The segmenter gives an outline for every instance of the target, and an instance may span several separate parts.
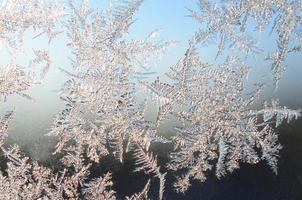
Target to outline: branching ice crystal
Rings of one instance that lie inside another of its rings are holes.
[[[50,0],[0,0],[0,11],[1,9],[0,18],[0,44],[7,46],[14,57],[14,51],[18,49],[22,48],[22,44],[24,37],[25,32],[30,28],[31,28],[40,32],[34,37],[37,37],[45,33],[49,38],[49,40],[53,39],[59,31],[55,29],[58,23],[58,20],[63,16],[67,14],[63,5],[62,7],[62,1],[58,0],[48,1]]]
[[[206,0],[199,0],[200,13],[192,11],[191,15],[205,26],[197,32],[191,40],[183,58],[173,66],[166,75],[170,80],[166,83],[157,78],[154,82],[150,83],[142,80],[153,72],[148,71],[148,62],[164,53],[174,42],[154,42],[154,38],[158,33],[158,29],[142,39],[136,40],[125,39],[134,20],[134,15],[143,2],[142,0],[117,2],[109,1],[109,9],[101,11],[91,9],[89,0],[70,1],[69,9],[65,9],[61,1],[39,0],[2,0],[0,4],[0,43],[11,55],[10,63],[0,68],[0,100],[5,101],[8,96],[15,94],[32,99],[26,92],[33,84],[38,84],[48,71],[51,64],[49,52],[44,49],[33,49],[34,56],[27,67],[19,65],[16,61],[20,52],[25,33],[34,30],[33,39],[45,34],[50,41],[64,30],[68,37],[68,46],[73,54],[71,59],[73,70],[60,69],[69,77],[59,92],[66,106],[56,117],[48,135],[57,137],[58,141],[54,153],[61,157],[62,171],[56,171],[45,167],[25,156],[16,145],[9,147],[5,144],[8,133],[8,128],[14,112],[9,112],[0,118],[0,149],[7,165],[0,173],[0,199],[116,199],[116,193],[112,188],[111,172],[108,172],[91,180],[90,176],[92,164],[101,162],[104,157],[110,155],[123,164],[127,153],[134,155],[136,167],[133,172],[142,171],[159,181],[158,199],[164,199],[166,173],[158,163],[157,157],[149,148],[154,141],[164,143],[168,140],[156,134],[156,129],[171,116],[181,123],[175,128],[176,135],[172,138],[174,151],[166,168],[181,173],[174,185],[177,192],[185,192],[193,179],[205,182],[207,170],[215,170],[218,179],[238,169],[241,162],[255,164],[263,160],[277,173],[277,159],[281,146],[278,142],[278,137],[271,125],[279,126],[284,120],[288,122],[301,116],[301,111],[282,107],[274,100],[258,109],[252,109],[262,90],[261,84],[250,94],[244,94],[245,82],[250,67],[240,59],[242,53],[246,55],[262,52],[247,26],[255,20],[257,32],[269,28],[278,36],[278,49],[266,58],[272,61],[272,69],[277,83],[285,67],[286,58],[289,53],[301,51],[301,24],[302,4],[301,0],[226,0],[216,5]],[[218,56],[231,49],[222,63],[210,65],[201,62],[197,45],[206,44],[211,40],[218,41]],[[146,99],[142,102],[138,101],[138,85],[148,92],[151,98],[157,99],[158,114],[155,122],[145,120]],[[141,191],[125,198],[130,200],[147,199],[151,181],[149,180]],[[63,16],[67,16],[62,28],[60,21]],[[235,56],[236,49],[241,52],[239,56]]]
[[[301,16],[302,10],[302,0],[241,0],[237,1],[231,0],[222,1],[216,4],[208,0],[199,0],[199,4],[200,12],[191,12],[192,17],[199,21],[206,28],[201,28],[196,35],[196,39],[203,44],[207,43],[211,40],[218,43],[218,49],[217,56],[223,53],[224,50],[232,49],[236,49],[247,54],[262,53],[262,47],[258,46],[259,41],[253,35],[249,29],[252,24],[256,24],[253,31],[263,32],[266,29],[271,29],[271,34],[276,34],[278,38],[277,41],[277,48],[276,52],[269,53],[266,59],[271,60],[272,64],[271,69],[273,73],[275,85],[278,86],[278,83],[282,75],[286,68],[286,59],[288,54],[294,52],[301,52],[301,44],[302,34],[301,30],[302,24],[302,20]]]
[[[182,175],[178,179],[174,186],[178,192],[185,192],[190,185],[190,181],[194,179],[198,180],[202,182],[206,180],[206,171],[215,168],[217,178],[222,177],[238,168],[240,163],[243,162],[254,164],[264,159],[276,174],[277,172],[277,160],[279,151],[281,146],[278,142],[277,136],[268,124],[274,123],[273,118],[276,117],[276,127],[285,119],[289,121],[300,116],[300,111],[296,111],[280,107],[274,100],[271,107],[265,104],[263,109],[256,111],[250,109],[257,99],[259,95],[260,88],[249,94],[244,94],[244,85],[249,69],[239,58],[233,57],[228,57],[224,63],[218,66],[210,67],[206,64],[202,64],[199,60],[195,46],[197,41],[193,39],[190,43],[183,59],[180,60],[176,66],[173,66],[167,76],[172,80],[170,84],[160,83],[158,79],[152,84],[142,83],[143,87],[156,96],[159,101],[159,111],[158,115],[164,118],[170,115],[174,116],[182,125],[174,128],[177,133],[174,139],[175,147],[175,152],[171,154],[171,161],[168,165],[168,168],[174,171],[181,171]],[[263,117],[263,122],[259,122],[259,117]],[[162,99],[165,99],[165,103],[162,103]]]
[[[5,101],[7,96],[12,94],[16,94],[20,95],[29,99],[33,99],[30,96],[23,92],[26,90],[29,89],[30,86],[34,84],[38,84],[39,83],[35,77],[35,74],[28,72],[26,72],[24,68],[18,65],[14,64],[10,64],[0,69],[0,98]]]
[[[73,52],[73,72],[62,69],[70,78],[61,89],[61,97],[66,103],[66,109],[59,114],[49,134],[59,138],[55,153],[65,152],[67,157],[63,161],[71,161],[71,156],[78,153],[79,149],[92,161],[99,162],[102,157],[111,154],[121,162],[125,161],[124,157],[127,152],[134,152],[137,159],[137,167],[135,171],[143,170],[147,173],[153,175],[159,179],[160,185],[159,198],[162,199],[164,190],[165,174],[161,173],[160,168],[157,164],[156,157],[149,153],[149,147],[152,141],[163,141],[156,134],[154,125],[144,119],[145,103],[137,104],[136,80],[139,76],[149,74],[140,71],[145,69],[149,56],[159,55],[167,49],[173,42],[157,43],[153,42],[153,38],[157,33],[153,32],[144,39],[128,41],[124,39],[133,20],[134,15],[143,1],[131,1],[118,4],[103,12],[97,12],[89,8],[88,1],[84,1],[79,5],[71,1],[72,14],[69,21],[66,25],[70,41],[69,46]],[[109,16],[103,15],[107,12]]]

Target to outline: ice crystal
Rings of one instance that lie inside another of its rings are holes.
[[[3,143],[4,145],[4,142],[8,135],[8,129],[10,120],[11,121],[13,114],[13,113],[11,110],[9,113],[8,111],[0,121],[0,129],[1,127],[0,134],[0,147],[2,147]]]
[[[223,1],[216,4],[208,0],[199,0],[199,4],[200,12],[191,11],[191,16],[205,26],[198,31],[196,35],[196,39],[204,44],[208,43],[210,40],[218,43],[218,49],[217,56],[223,53],[224,50],[230,49],[237,49],[247,54],[264,53],[262,49],[258,44],[257,38],[248,30],[252,24],[257,24],[253,27],[255,31],[262,32],[266,29],[271,29],[271,34],[277,34],[277,44],[276,52],[268,53],[267,59],[272,61],[271,69],[273,73],[275,85],[278,86],[278,83],[282,75],[286,68],[286,59],[288,54],[292,52],[301,52],[300,44],[302,36],[301,31],[302,22],[301,18],[302,6],[301,0],[290,0],[286,1],[280,0],[238,0],[240,1],[229,0]],[[292,41],[299,41],[297,43]]]
[[[164,184],[164,175],[160,172],[155,159],[149,152],[149,147],[152,141],[162,139],[156,136],[154,125],[144,119],[145,103],[137,104],[136,77],[148,74],[140,71],[144,70],[149,56],[162,54],[173,42],[156,43],[151,40],[156,33],[152,33],[144,39],[126,41],[125,36],[133,21],[134,14],[143,1],[131,1],[116,5],[103,12],[96,12],[88,7],[88,1],[84,1],[79,5],[72,1],[71,6],[72,10],[71,19],[66,25],[70,41],[69,45],[73,52],[73,71],[62,70],[71,78],[64,85],[61,91],[62,98],[66,103],[66,108],[56,119],[53,127],[49,134],[59,138],[55,153],[68,152],[66,160],[70,160],[69,153],[75,154],[80,148],[91,161],[98,162],[106,155],[111,154],[121,162],[123,162],[125,153],[135,151],[138,162],[144,164],[135,170],[146,170],[146,173],[150,173],[159,178],[160,182],[160,199],[162,199]],[[103,14],[109,12],[109,17]]]
[[[62,16],[66,15],[65,7],[62,5],[62,1],[54,0],[55,1],[45,0],[40,1],[36,0],[2,0],[0,6],[1,13],[0,16],[1,21],[0,26],[0,44],[7,46],[14,56],[14,51],[22,48],[22,44],[24,37],[25,32],[31,28],[40,32],[34,37],[36,37],[45,33],[49,38],[49,40],[53,39],[58,31],[57,28],[58,21]]]
[[[301,111],[280,106],[276,100],[272,100],[270,105],[265,102],[263,107],[256,109],[252,107],[261,94],[262,85],[258,84],[257,88],[249,94],[244,93],[246,78],[250,68],[240,58],[242,53],[246,55],[263,52],[258,47],[257,42],[247,29],[248,24],[255,19],[258,32],[271,26],[278,37],[278,50],[266,58],[271,60],[276,83],[285,69],[285,63],[288,53],[301,51],[301,45],[293,45],[292,41],[301,41],[301,0],[280,1],[242,0],[238,1],[228,0],[216,5],[206,0],[199,0],[201,13],[192,11],[191,15],[204,25],[205,29],[200,29],[190,41],[183,58],[173,66],[167,74],[169,82],[165,82],[157,78],[152,84],[143,79],[154,73],[149,71],[148,64],[175,42],[157,42],[153,39],[158,33],[157,29],[142,39],[132,40],[127,39],[129,28],[134,23],[134,15],[143,2],[143,0],[116,2],[110,1],[108,9],[100,11],[90,8],[90,0],[79,1],[71,0],[67,10],[61,1],[15,0],[2,0],[0,7],[0,45],[4,46],[11,53],[10,63],[0,69],[0,100],[6,100],[8,96],[16,94],[32,99],[26,92],[32,85],[38,84],[48,71],[51,64],[49,52],[44,49],[33,49],[34,56],[27,67],[19,65],[16,61],[22,46],[25,32],[33,30],[34,34],[33,39],[45,34],[50,41],[64,30],[67,35],[68,46],[73,54],[71,58],[72,70],[67,70],[61,66],[61,71],[67,75],[68,79],[60,90],[60,96],[66,107],[56,116],[48,135],[54,136],[58,139],[54,153],[61,158],[62,170],[56,171],[43,166],[24,155],[16,145],[9,147],[5,142],[14,111],[6,113],[0,120],[0,149],[7,165],[0,173],[0,199],[116,199],[116,193],[112,188],[111,172],[107,172],[102,176],[90,178],[91,166],[102,161],[104,157],[110,155],[123,164],[127,153],[135,157],[135,172],[142,171],[159,182],[158,199],[164,199],[166,175],[163,167],[159,165],[156,154],[150,148],[153,142],[166,143],[168,140],[158,135],[156,130],[167,118],[172,117],[181,125],[174,127],[176,134],[172,139],[175,148],[167,167],[171,170],[181,173],[174,185],[177,192],[186,192],[193,179],[205,182],[207,170],[215,170],[217,178],[221,178],[239,168],[241,162],[255,164],[264,161],[277,173],[277,159],[281,146],[272,125],[279,126],[284,120],[288,122],[301,116]],[[210,65],[201,61],[197,46],[218,38],[218,56],[230,49],[240,50],[240,55],[228,54],[223,62]],[[158,112],[155,122],[146,120],[147,98],[140,102],[138,96],[139,85],[157,102]],[[149,179],[142,191],[125,198],[130,200],[147,199],[151,183]],[[66,16],[62,28],[60,21],[62,16]]]
[[[7,50],[11,54],[10,64],[1,67],[0,74],[0,98],[6,100],[6,97],[11,94],[17,94],[30,99],[32,98],[23,91],[27,90],[32,85],[40,83],[39,79],[37,76],[37,71],[15,63],[20,52],[24,52],[23,45],[23,41],[25,37],[25,33],[33,28],[35,33],[39,32],[38,36],[45,32],[50,40],[56,36],[55,32],[58,27],[59,19],[67,13],[61,1],[53,1],[45,0],[41,1],[33,0],[26,1],[22,0],[4,0],[0,2],[0,44],[3,50]],[[47,50],[40,49],[42,50],[33,50],[35,54],[36,58],[33,59],[33,64],[46,64],[43,68],[38,70],[40,73],[42,79],[47,72],[51,63]]]
[[[111,180],[111,175],[112,174],[108,173],[103,177],[99,178],[93,181],[92,181],[85,185],[87,187],[84,192],[86,199],[98,199],[115,200],[114,191],[109,188],[113,185],[113,182]]]
[[[15,94],[17,94],[26,98],[31,99],[32,99],[30,96],[23,92],[30,88],[30,86],[34,84],[38,84],[39,82],[36,78],[34,73],[26,72],[26,70],[22,67],[18,65],[14,64],[10,64],[0,69],[0,98],[5,101],[8,95]]]
[[[86,178],[89,173],[88,168],[90,167],[79,162],[75,165],[75,171],[70,175],[66,169],[62,172],[58,174],[55,174],[48,168],[41,166],[37,163],[32,161],[27,157],[22,156],[18,147],[15,146],[7,150],[2,149],[8,160],[7,165],[6,176],[0,171],[0,192],[1,190],[0,199],[56,199],[60,200],[67,199],[79,199],[80,197],[83,199],[98,199],[102,200],[109,199],[115,199],[114,192],[111,188],[112,184],[110,172],[97,179],[87,182]]]
[[[272,118],[276,118],[275,125],[277,128],[286,118],[288,124],[291,120],[296,119],[301,116],[301,109],[297,110],[288,109],[287,107],[280,107],[278,101],[274,100],[273,99],[270,107],[267,103],[266,101],[264,104],[264,108],[260,110],[256,111],[252,111],[251,109],[251,115],[262,115],[263,117],[263,121],[266,122],[270,122],[274,119]]]
[[[218,66],[210,67],[206,64],[201,63],[195,47],[197,41],[193,39],[190,43],[184,57],[166,74],[171,80],[171,84],[160,83],[158,79],[152,84],[142,83],[143,87],[156,96],[159,101],[159,116],[174,116],[182,125],[174,128],[178,135],[174,137],[175,151],[171,155],[171,160],[167,167],[174,171],[181,171],[182,173],[175,184],[175,187],[178,192],[185,192],[190,185],[190,181],[194,179],[198,180],[202,182],[206,180],[206,172],[215,168],[216,176],[220,178],[228,173],[233,171],[238,168],[240,163],[243,162],[254,164],[264,159],[276,174],[278,153],[282,146],[278,144],[277,135],[268,124],[274,123],[273,118],[276,117],[276,126],[280,125],[281,121],[286,118],[289,121],[300,116],[300,111],[296,111],[281,107],[273,101],[272,107],[265,105],[264,108],[257,111],[249,109],[256,101],[259,95],[260,88],[249,94],[244,94],[244,84],[250,67],[246,65],[238,57],[228,57],[224,63]],[[263,122],[259,122],[259,117],[263,117]],[[161,99],[166,99],[163,104]]]

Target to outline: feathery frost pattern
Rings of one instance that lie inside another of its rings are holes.
[[[213,41],[217,42],[218,49],[217,56],[221,54],[226,50],[235,50],[249,54],[267,54],[266,59],[271,61],[271,69],[273,73],[275,85],[277,87],[284,71],[286,68],[286,59],[288,54],[295,52],[301,52],[301,44],[302,34],[301,30],[302,22],[301,16],[302,8],[302,0],[241,0],[237,1],[233,0],[228,0],[215,4],[208,0],[199,0],[199,4],[200,12],[191,11],[191,16],[205,26],[196,33],[196,39],[203,44],[207,44],[209,41]],[[277,34],[277,48],[276,52],[264,52],[263,47],[259,45],[259,42],[248,29],[248,25],[255,23],[254,32],[263,32],[269,29],[271,34]]]
[[[76,154],[80,149],[92,162],[99,162],[102,157],[111,154],[122,163],[127,152],[141,152],[134,155],[143,166],[137,167],[135,171],[146,169],[146,173],[150,173],[159,178],[160,182],[159,198],[162,199],[164,184],[164,176],[159,170],[155,157],[148,152],[151,142],[161,138],[156,136],[155,127],[152,123],[144,120],[145,103],[137,104],[135,78],[143,74],[138,70],[144,70],[150,56],[162,54],[174,42],[157,43],[153,42],[154,32],[144,39],[127,41],[124,38],[128,31],[129,27],[133,22],[133,16],[143,1],[129,1],[128,3],[116,4],[108,10],[108,16],[88,8],[88,1],[84,1],[79,5],[72,1],[71,4],[72,12],[70,21],[66,25],[70,41],[69,45],[73,52],[73,72],[63,70],[70,78],[61,90],[62,99],[66,102],[66,108],[56,119],[53,127],[49,134],[59,137],[55,153],[67,152],[65,161],[70,160],[68,156]]]
[[[229,56],[222,65],[215,67],[210,67],[206,64],[202,64],[197,56],[196,45],[197,39],[192,39],[183,59],[175,66],[171,68],[167,75],[171,80],[172,84],[158,84],[159,79],[147,86],[143,82],[143,87],[148,89],[148,91],[158,96],[159,102],[159,110],[164,112],[157,114],[163,116],[174,116],[182,125],[174,128],[178,134],[174,138],[175,148],[175,152],[171,154],[171,161],[168,165],[169,169],[175,171],[182,171],[182,175],[178,179],[174,186],[177,192],[185,192],[190,185],[190,181],[194,179],[198,180],[202,182],[206,180],[206,172],[215,168],[217,178],[224,176],[229,172],[232,172],[239,167],[240,162],[244,162],[252,164],[258,163],[261,160],[265,160],[275,173],[277,173],[277,160],[279,151],[282,145],[278,144],[277,135],[268,124],[274,123],[273,119],[276,118],[275,126],[279,126],[281,122],[285,119],[289,121],[300,116],[300,111],[293,110],[281,107],[274,101],[272,101],[272,106],[264,105],[264,108],[257,111],[248,109],[257,101],[261,87],[256,89],[252,94],[244,94],[244,84],[250,67],[246,65],[238,58]],[[263,117],[263,122],[259,123],[259,117]],[[160,99],[167,99],[164,105]],[[261,149],[260,155],[255,149]],[[169,106],[169,110],[164,108]],[[179,107],[183,108],[180,112]]]
[[[301,111],[280,106],[278,100],[271,99],[271,103],[266,102],[259,108],[253,108],[262,94],[262,83],[258,84],[253,92],[246,94],[244,89],[248,73],[251,67],[244,62],[243,56],[263,54],[263,51],[247,27],[249,23],[256,22],[256,31],[263,31],[270,28],[272,33],[278,36],[276,52],[271,53],[265,58],[271,61],[275,85],[278,85],[286,66],[286,59],[289,53],[301,51],[301,44],[302,6],[301,0],[226,0],[217,5],[208,0],[199,0],[200,12],[190,11],[191,16],[204,26],[188,41],[188,47],[184,55],[166,74],[169,81],[165,82],[158,78],[152,82],[143,80],[153,74],[149,68],[150,61],[158,58],[169,48],[174,45],[175,41],[161,42],[155,40],[160,30],[155,30],[142,39],[133,40],[126,39],[130,26],[135,22],[134,17],[144,0],[126,1],[109,1],[108,10],[95,10],[91,8],[89,0],[70,0],[67,6],[60,0],[1,0],[0,5],[0,44],[11,56],[9,63],[0,68],[0,102],[6,101],[12,95],[18,95],[33,100],[26,92],[33,85],[40,84],[52,65],[51,57],[47,49],[33,49],[33,55],[28,66],[21,66],[17,61],[18,55],[24,53],[23,41],[27,32],[33,31],[33,40],[43,35],[51,42],[59,34],[66,34],[69,47],[72,53],[71,59],[72,69],[59,68],[69,77],[60,90],[60,97],[66,106],[55,118],[48,135],[58,139],[54,152],[60,159],[61,170],[45,167],[23,154],[17,145],[9,146],[5,143],[9,133],[9,125],[17,111],[9,111],[0,118],[0,154],[4,156],[5,169],[0,172],[0,199],[62,199],[113,200],[119,198],[112,179],[113,174],[109,171],[98,177],[91,178],[92,164],[101,165],[104,158],[112,157],[123,165],[127,154],[133,155],[135,167],[133,173],[142,171],[151,178],[133,196],[125,196],[126,200],[136,200],[149,199],[149,190],[155,180],[159,187],[156,199],[165,199],[166,169],[179,173],[174,184],[176,192],[185,192],[190,186],[192,180],[207,181],[206,173],[210,170],[215,170],[216,177],[221,178],[239,168],[240,163],[256,164],[264,160],[276,175],[279,152],[282,148],[274,128],[301,117]],[[210,65],[202,62],[198,50],[198,45],[205,45],[212,41],[217,42],[217,57],[223,57],[222,62]],[[166,166],[160,166],[157,157],[150,147],[154,142],[164,144],[172,142],[174,149]],[[180,124],[174,128],[176,134],[171,138],[167,139],[157,134],[157,129],[170,118],[176,119]],[[154,99],[158,108],[156,121],[147,121],[145,117],[148,98]],[[149,95],[141,101],[137,95],[143,91]]]
[[[136,101],[135,79],[148,73],[142,73],[138,70],[144,69],[151,57],[160,55],[174,42],[158,43],[153,42],[153,38],[157,35],[157,31],[153,32],[144,39],[127,41],[123,39],[133,21],[133,17],[143,1],[132,1],[120,3],[115,3],[104,13],[95,11],[89,8],[89,1],[84,0],[79,4],[75,1],[70,2],[71,13],[69,15],[58,1],[3,1],[1,5],[1,15],[8,23],[1,26],[2,44],[6,46],[13,56],[19,51],[18,46],[22,47],[23,33],[30,28],[40,31],[33,39],[45,33],[50,41],[61,31],[56,31],[56,24],[61,17],[68,15],[70,19],[64,24],[70,41],[68,45],[74,53],[73,60],[74,72],[61,70],[71,77],[61,89],[61,99],[66,102],[66,107],[56,118],[53,126],[49,134],[59,138],[55,153],[63,153],[62,163],[67,168],[55,175],[51,170],[42,167],[20,154],[20,150],[16,147],[7,149],[2,146],[2,152],[7,158],[8,167],[6,171],[8,177],[1,175],[1,190],[4,199],[13,199],[18,196],[27,199],[115,199],[115,193],[112,189],[111,175],[109,173],[104,176],[88,182],[87,178],[91,164],[86,164],[85,157],[94,162],[99,162],[101,158],[111,153],[123,163],[124,154],[137,148],[143,151],[146,155],[137,155],[138,159],[150,158],[155,163],[150,164],[158,170],[154,175],[160,179],[161,186],[159,195],[161,200],[163,193],[164,176],[160,173],[154,157],[148,151],[152,140],[163,140],[156,136],[155,130],[150,122],[145,121],[143,115],[145,104],[138,105]],[[13,57],[12,64],[1,70],[1,96],[4,101],[8,95],[15,94],[32,98],[24,93],[31,85],[39,83],[39,78],[38,74],[18,65],[14,64],[15,57]],[[30,67],[42,66],[40,74],[40,79],[44,77],[52,63],[47,50],[34,50],[34,57],[30,63]],[[7,127],[11,117],[10,113],[3,117],[1,124],[1,146],[7,136]],[[141,192],[126,198],[133,199],[148,199],[149,181]],[[13,35],[17,35],[17,41]]]
[[[0,45],[2,49],[10,54],[10,63],[5,66],[2,66],[0,70],[0,98],[6,100],[7,95],[17,94],[29,99],[33,99],[23,91],[27,90],[32,85],[41,83],[40,79],[46,74],[51,64],[47,50],[33,50],[36,58],[32,58],[32,63],[35,65],[43,64],[44,65],[40,70],[35,70],[32,68],[16,64],[17,57],[21,54],[27,53],[23,47],[23,40],[25,39],[25,35],[28,31],[35,30],[32,32],[36,35],[32,38],[36,38],[44,33],[48,36],[49,40],[53,39],[59,32],[57,29],[60,18],[66,15],[66,11],[62,5],[62,1],[56,0],[52,1],[46,0],[39,1],[35,0],[2,0],[0,3],[0,22]]]

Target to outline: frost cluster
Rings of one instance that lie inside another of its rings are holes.
[[[154,38],[159,31],[152,32],[143,39],[131,40],[127,39],[128,30],[134,21],[134,16],[144,0],[128,1],[109,1],[108,9],[100,11],[91,8],[89,0],[76,1],[70,0],[68,6],[57,0],[2,0],[0,4],[0,43],[12,56],[11,63],[0,68],[0,100],[5,102],[9,95],[18,95],[32,99],[26,92],[33,84],[39,84],[52,64],[48,51],[44,49],[33,49],[34,56],[31,60],[29,66],[22,66],[16,62],[22,49],[25,31],[34,30],[33,39],[45,35],[51,41],[59,34],[66,34],[68,38],[68,46],[72,53],[72,70],[66,70],[61,66],[61,71],[67,75],[68,79],[60,90],[60,96],[66,107],[56,116],[48,135],[58,138],[54,153],[60,158],[63,170],[57,171],[42,165],[23,154],[17,145],[8,148],[5,143],[9,130],[9,123],[17,111],[8,112],[0,120],[0,144],[1,154],[5,156],[6,167],[0,174],[0,199],[116,199],[116,193],[112,188],[113,184],[111,171],[93,179],[90,178],[92,164],[101,163],[104,157],[111,156],[123,164],[126,154],[133,154],[136,167],[133,172],[142,171],[159,183],[158,199],[164,199],[166,176],[168,170],[180,172],[174,185],[177,192],[186,192],[193,179],[203,182],[209,170],[214,170],[219,179],[239,168],[241,162],[255,164],[263,160],[277,173],[278,154],[282,147],[278,142],[278,137],[274,129],[284,121],[288,122],[301,116],[300,110],[294,110],[280,106],[276,99],[258,109],[252,109],[262,93],[262,86],[260,82],[254,91],[248,94],[244,94],[245,82],[250,68],[241,57],[259,54],[263,54],[251,32],[247,30],[248,24],[256,24],[254,31],[262,31],[268,27],[278,36],[276,52],[266,57],[272,61],[272,70],[276,86],[284,69],[288,53],[301,51],[302,5],[301,0],[225,0],[218,4],[205,0],[199,0],[200,12],[191,11],[191,15],[202,24],[202,28],[189,40],[188,47],[182,59],[172,66],[167,74],[169,81],[165,82],[158,78],[152,82],[143,81],[151,73],[147,67],[150,62],[165,52],[174,42],[156,42]],[[201,61],[198,50],[198,45],[205,45],[212,41],[217,42],[218,49],[217,56],[226,56],[222,63],[217,62],[214,66]],[[149,147],[155,142],[166,145],[167,141],[175,146],[167,166],[160,166],[155,153]],[[157,134],[157,130],[169,117],[179,121],[179,126],[174,127],[175,136],[167,139]],[[156,121],[146,121],[145,116],[148,98],[154,99],[158,109]],[[142,190],[125,199],[132,200],[149,199],[148,194],[152,181],[148,180]],[[149,95],[142,101],[138,98],[138,94],[143,91]],[[236,56],[236,51],[240,51],[240,56]]]

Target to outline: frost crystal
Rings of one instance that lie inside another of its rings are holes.
[[[0,3],[0,11],[1,9],[0,17],[1,21],[0,26],[0,44],[7,46],[12,53],[16,50],[21,49],[24,36],[25,32],[31,28],[40,32],[34,37],[37,37],[45,33],[46,33],[50,40],[54,38],[58,32],[56,29],[55,29],[59,19],[66,14],[65,8],[60,0],[2,0]]]
[[[62,69],[70,78],[65,84],[61,91],[62,98],[66,103],[66,108],[56,119],[53,127],[49,134],[59,137],[55,153],[68,152],[66,160],[70,160],[68,154],[75,154],[81,149],[84,155],[94,162],[99,162],[102,157],[110,154],[120,161],[124,162],[124,157],[127,152],[135,152],[138,166],[135,171],[144,170],[160,179],[160,199],[162,199],[165,178],[157,166],[156,157],[149,153],[149,147],[152,141],[161,139],[155,135],[155,127],[149,122],[144,119],[145,103],[137,104],[136,77],[148,74],[140,71],[144,70],[149,56],[160,54],[170,46],[172,42],[156,43],[151,40],[157,34],[151,33],[146,39],[126,41],[125,37],[133,20],[134,14],[143,1],[131,1],[112,6],[107,12],[109,17],[100,12],[89,9],[88,1],[84,1],[79,5],[71,1],[72,12],[70,21],[66,25],[70,41],[69,45],[73,52],[73,72]]]
[[[190,43],[183,59],[166,74],[171,79],[170,84],[160,83],[158,79],[152,84],[143,83],[143,87],[156,96],[159,101],[158,106],[160,106],[158,116],[164,118],[170,115],[174,116],[182,124],[174,129],[178,134],[174,138],[175,148],[175,152],[171,154],[171,160],[167,167],[174,171],[181,171],[182,175],[178,179],[174,186],[178,192],[185,192],[190,185],[190,181],[194,179],[198,180],[202,182],[206,180],[206,172],[215,167],[217,177],[220,178],[230,172],[232,172],[239,167],[240,162],[255,164],[264,159],[276,174],[277,172],[277,158],[282,145],[278,144],[277,136],[268,124],[275,123],[271,120],[276,116],[276,126],[280,125],[281,121],[286,118],[289,121],[300,116],[300,111],[291,110],[286,108],[281,108],[278,104],[273,101],[272,107],[265,105],[263,109],[256,111],[248,109],[257,101],[261,87],[248,95],[244,94],[244,85],[249,68],[239,58],[233,57],[228,57],[224,63],[218,66],[210,67],[206,64],[200,62],[195,48],[196,40],[192,40]],[[263,116],[263,122],[259,122],[259,116]],[[161,99],[166,99],[164,104]],[[255,150],[259,149],[260,153]]]
[[[254,31],[262,32],[270,28],[270,32],[277,35],[277,51],[275,52],[269,53],[266,59],[272,61],[271,69],[273,73],[276,87],[286,68],[286,59],[288,54],[294,52],[301,52],[301,47],[302,31],[301,33],[302,20],[301,16],[302,10],[302,0],[290,0],[286,1],[282,0],[228,0],[215,4],[208,0],[199,0],[199,4],[200,12],[191,12],[192,17],[204,25],[196,34],[196,39],[203,44],[213,41],[218,42],[218,49],[217,56],[223,53],[224,50],[232,49],[239,50],[245,54],[264,53],[262,49],[258,44],[259,42],[253,35]],[[255,24],[252,32],[250,31],[252,24]]]
[[[153,142],[165,143],[169,140],[157,135],[157,128],[169,118],[179,121],[179,126],[174,127],[175,135],[172,139],[174,146],[167,168],[180,173],[174,186],[177,192],[185,192],[191,184],[191,180],[205,181],[207,171],[214,170],[217,177],[221,178],[239,167],[241,162],[255,164],[263,160],[277,173],[277,159],[281,146],[278,142],[278,137],[271,125],[279,126],[284,120],[288,122],[301,116],[301,111],[282,107],[275,99],[258,109],[251,109],[262,93],[262,85],[258,84],[256,89],[248,95],[244,93],[245,83],[250,67],[243,62],[242,55],[248,55],[262,52],[247,25],[255,23],[257,32],[269,28],[278,36],[277,51],[266,57],[272,61],[272,70],[277,84],[284,69],[288,53],[301,51],[301,45],[296,45],[296,41],[301,41],[302,0],[226,0],[216,5],[206,0],[199,0],[200,12],[191,12],[192,16],[204,25],[190,41],[183,58],[173,66],[167,74],[169,82],[164,82],[158,78],[152,83],[143,80],[153,73],[148,70],[150,61],[159,56],[175,42],[156,42],[154,38],[160,31],[156,30],[142,39],[126,39],[130,27],[134,21],[134,15],[143,2],[142,0],[117,2],[109,0],[109,9],[100,11],[90,8],[90,0],[71,0],[67,10],[61,1],[39,0],[2,0],[0,4],[0,45],[12,55],[8,64],[0,68],[0,101],[6,101],[8,96],[16,94],[26,98],[33,99],[25,93],[32,85],[40,83],[51,66],[51,56],[46,49],[33,49],[34,57],[30,59],[28,67],[17,64],[18,55],[24,51],[22,43],[26,32],[34,33],[33,39],[45,34],[50,42],[63,31],[67,34],[68,46],[72,53],[71,62],[73,68],[69,71],[62,67],[61,71],[67,75],[68,79],[60,90],[60,96],[66,107],[56,116],[48,135],[58,138],[54,153],[61,159],[62,170],[54,170],[43,166],[24,155],[16,145],[8,147],[5,141],[8,135],[9,125],[15,111],[9,112],[0,118],[0,151],[6,165],[0,173],[0,199],[100,199],[117,199],[110,171],[91,179],[91,166],[102,161],[107,156],[111,156],[121,163],[125,163],[126,154],[132,154],[135,159],[135,172],[142,171],[160,183],[157,199],[164,199],[165,182],[167,173],[157,160],[157,156],[150,148]],[[222,62],[210,65],[201,62],[197,46],[207,44],[211,40],[218,41],[217,57],[231,49]],[[155,122],[146,120],[147,98],[141,101],[138,97],[141,88],[157,101],[158,111]],[[129,200],[148,199],[148,193],[153,181],[149,180],[141,191],[125,198]]]

